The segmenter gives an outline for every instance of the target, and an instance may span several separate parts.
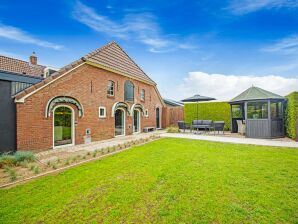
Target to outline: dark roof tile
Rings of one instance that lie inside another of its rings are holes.
[[[45,66],[39,65],[33,65],[28,62],[13,58],[12,58],[5,56],[0,55],[0,70],[25,75],[32,76],[43,77]]]

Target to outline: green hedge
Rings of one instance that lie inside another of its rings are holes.
[[[295,139],[298,133],[296,133],[296,125],[298,121],[298,92],[293,92],[285,97],[288,99],[287,104],[285,116],[286,126],[286,132],[287,136],[293,139]]]
[[[197,114],[197,103],[185,103],[184,110],[184,114],[185,122],[189,123],[193,120],[199,119],[200,120],[224,121],[225,123],[225,130],[230,130],[230,105],[226,102],[210,102],[208,103],[198,103],[198,117]]]

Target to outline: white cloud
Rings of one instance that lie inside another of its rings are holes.
[[[219,100],[229,100],[236,96],[245,90],[253,85],[264,89],[284,96],[293,91],[298,91],[298,76],[295,78],[287,78],[279,76],[274,75],[264,76],[248,76],[244,75],[240,76],[233,75],[215,74],[210,74],[197,71],[199,72],[190,72],[187,77],[183,81],[183,83],[176,88],[173,88],[172,95],[168,95],[167,97],[176,99],[180,100],[187,97],[197,94],[213,97]]]
[[[178,40],[171,35],[167,35],[163,34],[161,29],[157,22],[155,17],[150,13],[130,13],[125,15],[121,21],[114,21],[109,18],[98,13],[92,8],[86,5],[79,1],[78,0],[74,7],[73,14],[73,18],[85,25],[98,32],[100,32],[113,37],[124,39],[131,39],[147,45],[150,51],[156,53],[166,52],[178,49],[194,49],[195,47],[183,40]],[[179,44],[181,42],[184,44]]]
[[[227,8],[229,10],[233,13],[235,14],[242,15],[254,12],[259,10],[266,9],[288,8],[294,8],[298,7],[298,2],[295,0],[232,0],[230,4]]]
[[[298,54],[298,35],[293,35],[282,39],[278,41],[272,45],[261,49],[262,51],[269,52],[274,52],[288,54]]]
[[[11,26],[4,25],[0,23],[0,37],[16,41],[24,43],[34,44],[42,47],[49,48],[53,49],[58,50],[62,48],[62,46],[58,45],[45,41],[39,39],[34,37],[22,30],[18,28]]]

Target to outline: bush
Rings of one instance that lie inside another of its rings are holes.
[[[178,127],[176,126],[171,126],[167,128],[167,133],[179,133],[180,131]]]
[[[3,153],[0,157],[0,168],[2,168],[6,166],[15,166],[17,163],[17,161],[14,155],[4,154]]]
[[[207,103],[185,103],[184,110],[185,122],[190,123],[194,120],[207,120],[220,121],[224,121],[225,123],[225,130],[230,130],[230,107],[229,103],[225,102],[209,102]],[[198,108],[198,113],[197,110],[197,106]]]
[[[17,151],[14,155],[16,160],[18,163],[24,161],[31,162],[35,160],[36,158],[33,152],[25,151]]]
[[[9,167],[6,167],[5,171],[9,176],[9,177],[12,182],[16,180],[17,178],[16,171],[13,169]]]
[[[296,125],[298,121],[298,92],[294,92],[286,96],[287,100],[287,106],[285,112],[285,117],[286,131],[286,135],[290,138],[295,139],[298,133],[296,133]]]
[[[7,153],[1,155],[0,158],[0,168],[4,167],[5,166],[11,166],[22,165],[23,162],[31,162],[35,160],[35,156],[32,152],[18,151],[17,152],[13,154]]]

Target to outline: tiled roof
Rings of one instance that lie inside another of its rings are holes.
[[[268,91],[260,88],[258,87],[252,86],[231,100],[230,102],[236,102],[253,100],[268,99],[285,99],[285,98],[279,95]]]
[[[43,76],[44,72],[44,69],[47,67],[40,65],[33,65],[28,62],[13,58],[12,58],[5,56],[0,55],[0,70],[25,75],[32,76],[36,76],[40,77]]]
[[[75,61],[70,64],[65,66],[45,79],[41,82],[32,86],[16,95],[16,100],[20,99],[31,92],[41,87],[47,83],[55,79],[74,68],[79,65],[85,62],[90,62],[102,66],[106,68],[124,75],[127,75],[133,78],[148,82],[155,85],[155,82],[149,78],[135,62],[127,55],[117,43],[113,41],[102,47],[97,49],[94,51]]]
[[[120,72],[131,76],[134,78],[155,83],[148,76],[125,52],[116,42],[111,42],[105,46],[94,51],[88,54],[84,57],[88,61],[96,63],[106,67]]]

